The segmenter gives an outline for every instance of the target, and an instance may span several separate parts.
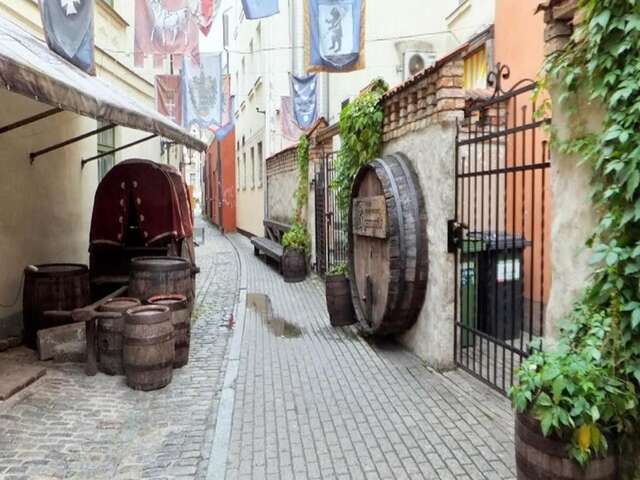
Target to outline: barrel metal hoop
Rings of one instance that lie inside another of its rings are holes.
[[[164,369],[173,368],[174,360],[169,360],[171,361],[166,361],[158,364],[150,365],[137,365],[125,364],[124,367],[125,371],[140,373],[145,372],[150,372]]]
[[[175,333],[171,332],[160,336],[149,338],[124,338],[124,346],[146,346],[155,345],[169,341],[174,339],[174,334]]]

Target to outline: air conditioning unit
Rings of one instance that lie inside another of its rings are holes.
[[[437,57],[435,52],[415,51],[405,51],[403,56],[404,60],[403,77],[405,80],[433,65],[436,61]]]

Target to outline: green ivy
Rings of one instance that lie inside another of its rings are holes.
[[[296,209],[295,216],[295,220],[298,224],[304,221],[303,216],[305,209],[307,208],[309,195],[308,179],[309,175],[309,138],[305,135],[301,135],[297,148],[298,183],[295,193]]]
[[[606,375],[600,383],[584,379],[594,404],[598,403],[601,395],[612,394],[606,403],[615,410],[615,399],[626,398],[640,382],[640,134],[640,3],[636,0],[579,0],[578,6],[581,18],[569,43],[562,49],[548,58],[545,67],[545,83],[557,83],[561,89],[557,102],[570,114],[571,138],[560,140],[554,132],[552,138],[557,151],[575,155],[592,168],[592,204],[599,217],[598,225],[586,243],[593,251],[591,262],[593,274],[569,319],[573,323],[562,333],[563,337],[587,338],[592,326],[600,322],[607,326],[605,334],[594,339],[591,348],[600,352],[584,374]],[[603,431],[615,430],[622,441],[638,434],[638,402],[636,397],[631,411],[626,404],[608,419],[599,414],[583,421]],[[551,388],[551,381],[540,376],[537,385],[526,383],[514,389],[512,397],[520,410],[540,411],[542,394]],[[564,359],[584,358],[585,348],[579,341],[573,350],[561,352],[559,357],[534,357],[521,368],[520,375],[521,383],[528,370],[539,371],[564,365]],[[600,133],[589,133],[584,117],[578,115],[578,107],[586,103],[602,108],[603,121]],[[583,464],[597,453],[604,453],[607,447],[584,451],[575,437],[571,447],[574,458]],[[585,397],[576,389],[560,392],[575,402]],[[560,434],[572,426],[563,422],[550,425],[550,431]],[[552,401],[548,408],[559,409],[559,402]],[[615,394],[607,389],[616,388]]]
[[[389,87],[382,79],[376,79],[370,89],[353,100],[341,111],[339,123],[341,146],[336,159],[335,170],[335,177],[331,185],[336,193],[338,207],[343,213],[348,211],[352,184],[356,174],[361,167],[375,158],[379,155],[382,147],[382,137],[384,114],[381,102],[382,97]]]

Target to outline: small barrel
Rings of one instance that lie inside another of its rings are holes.
[[[306,277],[307,273],[306,261],[304,253],[294,249],[286,248],[282,258],[282,274],[285,282],[290,283],[295,283],[304,281]]]
[[[148,305],[133,308],[126,311],[123,335],[123,361],[127,384],[133,389],[147,391],[163,388],[171,382],[175,354],[173,326],[171,322],[170,311],[168,307],[159,305]]]
[[[355,323],[355,315],[352,302],[349,280],[345,275],[327,275],[325,279],[325,288],[327,307],[329,313],[331,325],[335,327],[347,326]]]
[[[592,459],[584,469],[570,458],[567,449],[569,444],[554,437],[545,438],[542,433],[540,422],[528,416],[518,413],[516,417],[515,440],[515,449],[518,480],[560,479],[565,480],[613,480],[618,479],[618,459],[615,455]]]
[[[44,312],[48,310],[69,311],[86,306],[91,303],[88,266],[80,264],[43,264],[29,267],[24,270],[23,310],[24,322],[24,341],[31,348],[36,348],[37,331],[71,322],[71,320],[60,322],[57,317],[45,317]]]
[[[162,295],[168,292],[185,295],[187,298],[189,311],[193,310],[194,286],[193,268],[191,262],[181,257],[136,257],[131,260],[130,269],[129,292],[130,296],[144,300],[156,295]]]
[[[188,308],[186,295],[171,294],[169,295],[158,295],[148,299],[148,303],[152,305],[162,305],[168,307],[171,312],[171,318],[174,329],[175,347],[175,358],[173,368],[180,368],[186,365],[189,359],[190,338],[191,316]]]
[[[99,307],[99,312],[107,312],[122,313],[121,318],[109,319],[99,319],[97,333],[98,355],[98,367],[99,371],[111,375],[124,375],[123,358],[123,345],[124,311],[142,305],[138,299],[126,297],[108,299],[103,305]]]

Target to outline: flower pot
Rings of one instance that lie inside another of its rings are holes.
[[[330,318],[331,325],[335,327],[347,326],[355,323],[355,313],[353,307],[350,288],[350,284],[348,278],[343,274],[327,275],[325,281],[325,288],[327,307]]]
[[[282,272],[285,282],[290,283],[302,282],[306,278],[307,270],[305,254],[297,249],[285,248],[282,260]]]
[[[604,458],[594,458],[584,468],[568,456],[568,443],[556,437],[544,437],[540,424],[537,420],[527,415],[518,413],[515,419],[515,443],[517,474],[518,480],[614,480],[618,478],[618,456],[611,455]]]

